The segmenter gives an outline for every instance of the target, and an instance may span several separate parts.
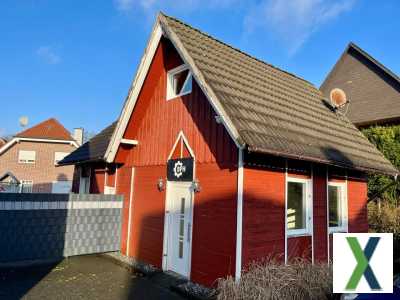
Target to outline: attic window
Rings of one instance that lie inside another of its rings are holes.
[[[182,65],[169,71],[167,75],[168,76],[167,83],[167,100],[168,100],[191,93],[192,89],[192,75],[187,65]]]

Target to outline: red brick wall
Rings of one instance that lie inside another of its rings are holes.
[[[33,180],[33,192],[46,193],[50,193],[52,190],[52,181],[72,181],[73,176],[74,166],[55,166],[54,162],[55,152],[64,152],[69,153],[75,150],[76,148],[70,144],[52,143],[44,143],[36,142],[20,141],[0,155],[0,176],[7,172],[11,172],[20,180]],[[22,164],[18,162],[18,156],[19,150],[36,151],[36,160],[35,164]]]

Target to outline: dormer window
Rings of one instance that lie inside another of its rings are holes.
[[[167,100],[169,100],[181,96],[191,93],[192,89],[192,75],[187,65],[182,65],[169,71],[167,75],[168,76],[167,83]]]

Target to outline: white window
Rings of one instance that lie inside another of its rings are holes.
[[[18,162],[20,163],[29,164],[34,164],[36,160],[36,151],[19,150],[18,158]]]
[[[89,194],[90,192],[90,168],[81,168],[81,172],[79,189],[79,193],[82,194]]]
[[[64,152],[55,152],[54,159],[54,164],[57,165],[59,161],[60,161],[70,153]]]
[[[192,75],[187,65],[182,65],[169,71],[167,75],[167,100],[168,100],[191,93],[192,89]]]
[[[330,182],[328,185],[328,192],[329,214],[329,228],[330,232],[347,232],[348,217],[347,208],[347,200],[345,184],[343,183]]]
[[[302,235],[311,234],[312,199],[311,190],[311,180],[306,179],[292,178],[287,178],[287,235]]]
[[[31,180],[21,180],[20,186],[21,188],[21,193],[32,193],[33,187],[33,181]]]

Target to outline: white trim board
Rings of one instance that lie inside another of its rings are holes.
[[[52,143],[56,143],[69,144],[74,146],[77,148],[79,147],[76,141],[68,140],[47,139],[32,138],[14,137],[8,142],[0,148],[0,154],[4,153],[7,150],[15,144],[21,141],[33,142]]]
[[[235,270],[235,279],[237,282],[240,280],[242,268],[242,233],[243,227],[242,229],[243,223],[243,183],[244,179],[243,158],[243,149],[239,148],[238,151],[238,164],[237,187],[237,217],[236,226],[237,224],[236,233],[236,256],[235,263],[236,261]]]

